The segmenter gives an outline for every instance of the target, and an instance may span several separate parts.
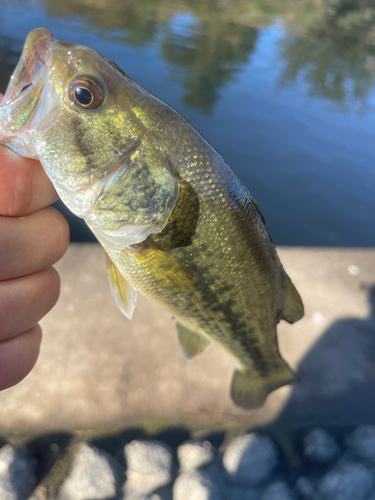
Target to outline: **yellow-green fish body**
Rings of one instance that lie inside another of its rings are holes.
[[[212,340],[218,343],[236,359],[237,366],[232,383],[231,395],[235,403],[246,408],[257,407],[263,403],[269,392],[296,379],[295,375],[280,355],[277,347],[276,326],[281,318],[293,323],[304,315],[301,299],[280,263],[263,216],[248,191],[218,153],[182,116],[133,82],[115,65],[87,48],[56,41],[47,30],[39,29],[29,34],[22,57],[0,108],[0,140],[21,154],[39,158],[63,200],[72,211],[85,219],[107,252],[107,264],[112,290],[121,309],[130,317],[134,306],[135,288],[175,316],[181,348],[186,358],[191,359],[203,352]],[[40,60],[46,69],[36,68]]]

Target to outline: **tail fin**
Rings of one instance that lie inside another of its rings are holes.
[[[281,318],[285,320],[290,323],[294,323],[303,317],[304,313],[304,308],[301,297],[293,284],[290,279],[286,274],[286,285],[285,298],[284,309]]]
[[[233,376],[231,388],[231,396],[235,404],[246,409],[253,409],[258,408],[263,405],[269,393],[285,385],[298,382],[298,377],[284,361],[282,364],[264,375],[257,371],[246,369],[236,369]]]

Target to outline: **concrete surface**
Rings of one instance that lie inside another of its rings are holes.
[[[375,250],[279,248],[278,253],[287,271],[303,297],[306,311],[305,317],[293,326],[283,322],[278,327],[280,350],[287,361],[296,368],[302,381],[299,385],[280,389],[269,396],[263,408],[249,412],[236,408],[228,396],[234,361],[216,345],[192,363],[186,363],[180,353],[173,322],[170,315],[139,295],[133,321],[127,320],[118,310],[109,290],[102,248],[94,244],[72,244],[67,254],[57,265],[62,278],[61,299],[54,309],[42,322],[44,338],[40,359],[32,372],[20,385],[0,393],[0,431],[13,430],[40,431],[90,429],[108,430],[133,426],[157,427],[166,424],[182,425],[196,430],[234,427],[238,425],[254,426],[286,421],[290,425],[327,423],[331,425],[355,423],[375,417],[375,295],[372,290],[372,306],[369,299],[375,280]]]

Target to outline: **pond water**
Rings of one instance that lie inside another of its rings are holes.
[[[18,59],[25,37],[31,29],[41,26],[50,29],[57,38],[87,45],[115,62],[134,80],[178,110],[198,129],[223,156],[249,189],[262,208],[276,243],[282,245],[335,246],[375,246],[375,1],[313,0],[282,2],[278,0],[123,0],[74,0],[14,1],[0,0],[0,91],[4,92],[9,77]],[[72,224],[72,240],[90,239],[83,225],[69,217]]]

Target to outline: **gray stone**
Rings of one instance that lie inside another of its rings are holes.
[[[304,477],[300,477],[296,482],[296,492],[305,500],[320,500],[320,496],[317,492],[309,478]]]
[[[321,479],[319,486],[319,493],[323,496],[324,500],[364,500],[366,496],[370,491],[374,483],[373,477],[371,473],[363,464],[354,462],[350,463],[343,462],[336,465]]]
[[[188,441],[183,444],[178,448],[177,453],[178,458],[180,467],[180,472],[188,472],[199,468],[209,464],[214,460],[215,456],[215,450],[209,441]]]
[[[34,471],[35,467],[34,461],[30,458],[26,446],[21,446],[17,447],[9,445],[5,445],[0,450],[0,496],[1,500],[25,500],[32,492],[36,482]]]
[[[375,426],[369,425],[361,425],[356,428],[352,434],[348,436],[345,442],[349,450],[360,458],[368,461],[373,465],[375,465]]]
[[[223,465],[229,475],[230,479],[236,482],[252,485],[257,485],[267,479],[278,464],[277,449],[272,439],[267,436],[252,433],[235,438],[231,441],[226,450],[223,457]]]
[[[124,472],[119,464],[112,456],[105,452],[85,443],[80,443],[73,451],[73,457],[71,469],[67,477],[62,485],[58,496],[58,500],[99,500],[110,499],[119,493],[121,487],[124,481]]]
[[[155,492],[158,489],[172,482],[172,471],[173,459],[171,449],[164,443],[154,440],[134,440],[125,446],[124,451],[127,468],[126,474],[127,478],[124,490],[124,498],[135,498],[137,495],[142,497]]]
[[[267,487],[262,497],[262,500],[294,500],[294,497],[290,489],[286,483],[282,481],[278,481],[273,483]]]
[[[38,485],[34,490],[31,496],[28,497],[27,500],[49,500],[48,496],[47,495],[47,490],[45,486],[43,485]]]
[[[172,500],[172,485],[168,485],[168,486],[160,488],[157,492],[149,493],[150,494],[140,492],[133,489],[125,488],[124,489],[121,496],[116,498],[116,500]]]
[[[340,451],[339,447],[334,438],[326,431],[320,428],[316,428],[307,433],[304,439],[303,446],[304,444],[304,453],[306,457],[317,462],[324,463],[330,462],[338,456]]]
[[[232,486],[229,485],[225,491],[225,500],[261,500],[262,491],[248,488],[240,487],[232,485]]]
[[[146,500],[172,500],[172,496],[171,489],[167,492],[158,493],[154,493],[146,497]]]
[[[213,477],[206,473],[201,471],[191,471],[186,473],[183,473],[177,477],[173,487],[173,500],[222,500],[223,498],[217,482]]]

